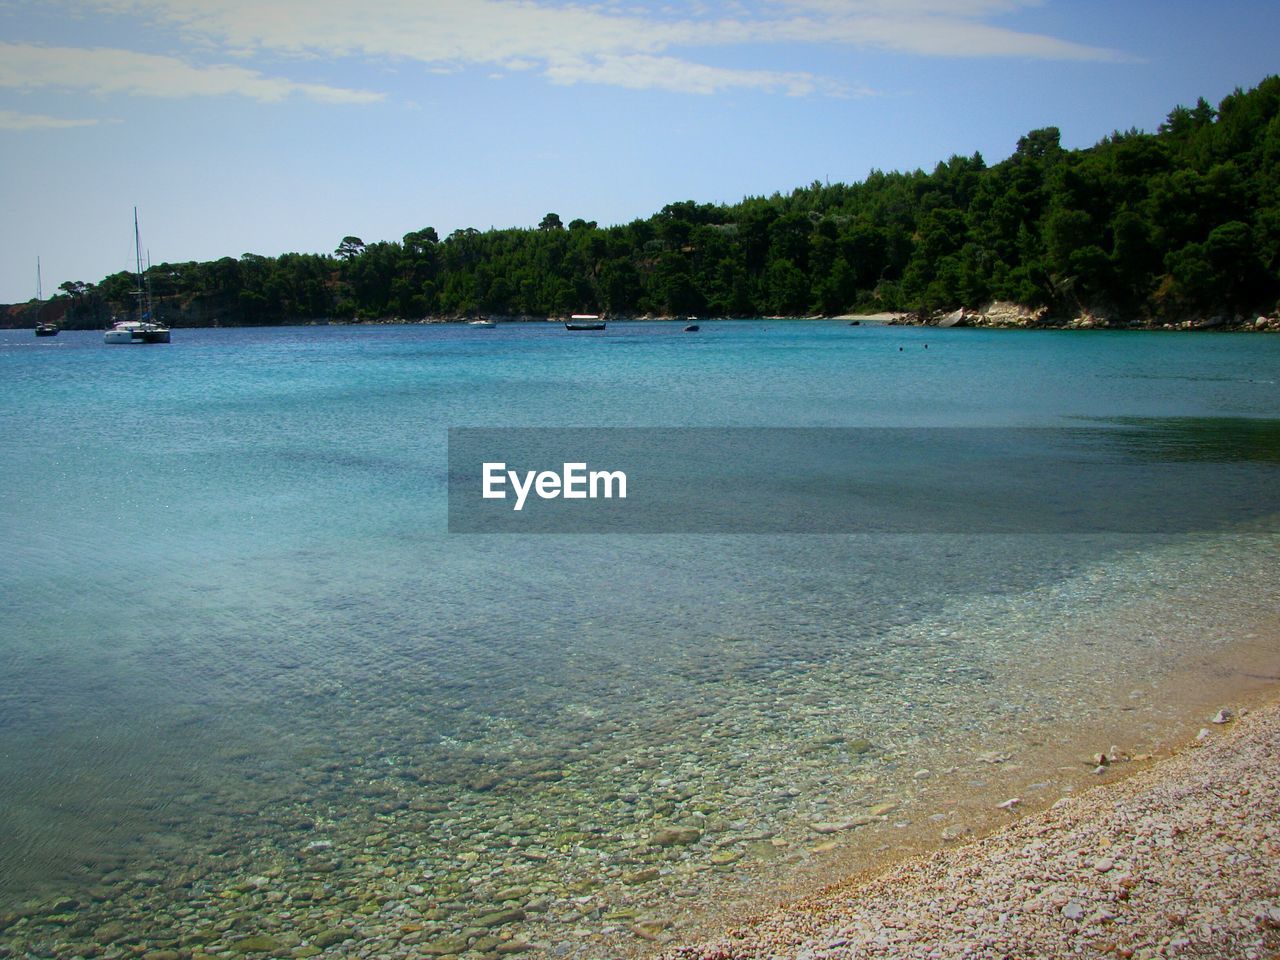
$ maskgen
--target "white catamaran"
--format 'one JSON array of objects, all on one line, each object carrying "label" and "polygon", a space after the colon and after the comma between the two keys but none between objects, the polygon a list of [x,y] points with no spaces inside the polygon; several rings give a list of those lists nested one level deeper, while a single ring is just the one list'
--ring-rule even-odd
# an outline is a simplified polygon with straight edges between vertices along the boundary
[{"label": "white catamaran", "polygon": [[108,344],[170,344],[170,328],[155,320],[149,281],[144,279],[136,206],[134,210],[137,288],[135,294],[137,301],[137,319],[118,321],[104,332],[104,342]]}]

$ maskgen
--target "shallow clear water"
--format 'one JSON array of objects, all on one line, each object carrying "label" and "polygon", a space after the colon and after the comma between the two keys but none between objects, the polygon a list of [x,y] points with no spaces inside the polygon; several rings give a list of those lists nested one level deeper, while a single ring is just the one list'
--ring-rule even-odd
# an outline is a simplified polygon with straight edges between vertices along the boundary
[{"label": "shallow clear water", "polygon": [[[288,939],[344,923],[402,953],[462,936],[476,956],[494,950],[485,938],[522,937],[562,954],[616,935],[676,889],[700,891],[802,846],[811,825],[891,798],[909,808],[915,772],[1010,726],[1069,729],[1119,694],[1096,679],[1121,665],[1149,675],[1187,655],[1243,638],[1277,613],[1274,527],[1197,537],[659,536],[449,536],[445,531],[446,429],[458,426],[1054,426],[1135,418],[1280,419],[1280,338],[1248,335],[963,331],[746,321],[708,322],[691,335],[675,324],[612,324],[605,334],[567,335],[559,325],[352,327],[177,331],[170,347],[104,347],[99,333],[0,332],[0,832],[0,912],[27,903],[32,915],[0,924],[0,937],[71,956],[109,922],[133,916],[139,942],[225,949],[236,937],[264,932]],[[671,824],[697,827],[696,843],[655,848],[651,834]],[[505,905],[525,917],[476,926]]]}]

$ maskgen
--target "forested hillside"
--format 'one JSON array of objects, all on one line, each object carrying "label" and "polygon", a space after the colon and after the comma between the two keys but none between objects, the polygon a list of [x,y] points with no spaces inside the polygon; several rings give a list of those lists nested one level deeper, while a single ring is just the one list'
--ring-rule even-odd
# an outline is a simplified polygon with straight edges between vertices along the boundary
[{"label": "forested hillside", "polygon": [[[1056,128],[1036,129],[1020,139],[1010,159],[989,168],[980,155],[951,157],[930,172],[874,173],[858,184],[821,184],[729,205],[673,202],[649,218],[611,227],[549,213],[535,229],[456,230],[443,239],[429,226],[391,242],[345,237],[332,255],[244,256],[203,263],[164,263],[150,269],[149,279],[165,318],[177,323],[270,324],[321,318],[362,319],[493,314],[546,316],[573,312],[724,316],[834,314],[854,309],[942,310],[1002,299],[1070,314],[1083,309],[1146,322],[1275,311],[1280,293],[1280,77],[1270,77],[1251,92],[1235,91],[1214,109],[1202,99],[1194,107],[1176,107],[1156,133],[1118,132],[1089,149],[1064,151]],[[97,283],[64,283],[57,309],[67,326],[96,326],[131,307],[134,276],[120,272]]]}]

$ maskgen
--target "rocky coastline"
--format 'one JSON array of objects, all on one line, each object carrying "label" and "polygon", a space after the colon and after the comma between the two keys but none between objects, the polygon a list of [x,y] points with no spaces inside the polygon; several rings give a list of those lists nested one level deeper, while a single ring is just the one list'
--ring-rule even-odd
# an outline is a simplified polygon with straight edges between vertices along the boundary
[{"label": "rocky coastline", "polygon": [[1174,320],[1140,319],[1127,319],[1112,311],[1083,307],[1070,311],[1054,311],[1046,307],[1032,307],[1007,301],[995,301],[978,308],[960,308],[950,311],[924,311],[889,314],[884,322],[892,325],[1016,329],[1059,329],[1202,330],[1268,332],[1280,332],[1280,316],[1224,314]]}]

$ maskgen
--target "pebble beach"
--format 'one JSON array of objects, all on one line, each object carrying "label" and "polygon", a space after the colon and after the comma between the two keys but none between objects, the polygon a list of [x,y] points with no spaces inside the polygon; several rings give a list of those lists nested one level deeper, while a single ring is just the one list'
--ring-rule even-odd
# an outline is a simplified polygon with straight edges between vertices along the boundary
[{"label": "pebble beach", "polygon": [[1280,703],[1237,717],[1229,709],[1213,716],[1184,750],[1129,777],[1059,801],[978,841],[908,860],[876,876],[851,879],[764,916],[753,918],[702,944],[675,947],[663,954],[664,960],[853,960],[857,958],[944,958],[1169,957],[1258,959],[1275,957],[1280,940]]}]

